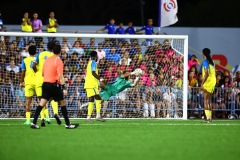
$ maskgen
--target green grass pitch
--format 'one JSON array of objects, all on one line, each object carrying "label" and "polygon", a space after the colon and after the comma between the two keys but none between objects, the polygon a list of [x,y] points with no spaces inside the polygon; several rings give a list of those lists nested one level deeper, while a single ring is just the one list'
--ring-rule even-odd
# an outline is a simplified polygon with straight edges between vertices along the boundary
[{"label": "green grass pitch", "polygon": [[155,120],[151,119],[145,120],[109,120],[105,123],[99,122],[88,123],[82,120],[72,120],[72,123],[77,122],[81,124],[76,130],[66,130],[63,125],[58,126],[53,119],[51,124],[39,130],[34,130],[27,126],[22,125],[23,120],[0,120],[0,159],[3,160],[94,160],[123,160],[127,159],[132,160],[148,160],[152,159],[165,160],[174,160],[178,159],[187,160],[211,160],[215,159],[219,160],[223,159],[234,160],[240,158],[240,121],[215,121],[211,124],[207,124],[203,123],[199,120]]}]

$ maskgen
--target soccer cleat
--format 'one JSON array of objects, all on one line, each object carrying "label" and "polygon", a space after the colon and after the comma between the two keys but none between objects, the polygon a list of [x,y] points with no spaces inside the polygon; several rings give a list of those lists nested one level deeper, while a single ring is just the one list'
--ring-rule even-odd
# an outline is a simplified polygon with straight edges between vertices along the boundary
[{"label": "soccer cleat", "polygon": [[96,118],[96,120],[102,122],[106,122],[106,120],[104,118],[100,117],[98,118]]},{"label": "soccer cleat", "polygon": [[86,120],[85,118],[85,122],[94,122],[91,118],[87,118]]},{"label": "soccer cleat", "polygon": [[46,120],[42,119],[41,124],[42,127],[45,127],[45,121]]},{"label": "soccer cleat", "polygon": [[51,121],[49,117],[47,117],[46,120],[47,123],[50,124],[51,124]]},{"label": "soccer cleat", "polygon": [[69,125],[65,125],[65,128],[68,129],[74,129],[78,127],[80,125],[78,124],[71,124]]},{"label": "soccer cleat", "polygon": [[58,125],[61,125],[61,121],[59,115],[57,114],[55,114],[54,117],[56,120]]},{"label": "soccer cleat", "polygon": [[24,125],[30,125],[31,123],[31,121],[30,120],[26,120],[23,124]]},{"label": "soccer cleat", "polygon": [[40,129],[40,127],[38,125],[31,123],[30,127],[33,129]]}]

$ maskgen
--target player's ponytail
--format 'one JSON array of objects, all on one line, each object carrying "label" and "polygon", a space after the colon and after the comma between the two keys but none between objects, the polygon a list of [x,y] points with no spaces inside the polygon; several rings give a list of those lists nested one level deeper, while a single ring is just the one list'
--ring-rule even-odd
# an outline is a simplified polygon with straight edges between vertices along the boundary
[{"label": "player's ponytail", "polygon": [[214,63],[212,59],[210,53],[211,55],[211,53],[210,49],[206,48],[204,48],[202,52],[203,52],[203,53],[206,57],[209,63],[213,66],[214,66]]}]

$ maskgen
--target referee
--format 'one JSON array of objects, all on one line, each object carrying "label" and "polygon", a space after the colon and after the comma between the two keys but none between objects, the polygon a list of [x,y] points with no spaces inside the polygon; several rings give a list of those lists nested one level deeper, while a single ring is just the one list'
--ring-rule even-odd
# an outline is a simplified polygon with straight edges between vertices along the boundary
[{"label": "referee", "polygon": [[61,107],[61,111],[63,116],[65,120],[65,128],[70,129],[78,128],[79,124],[71,124],[68,117],[68,114],[66,106],[66,102],[63,95],[67,95],[67,91],[65,87],[63,73],[63,63],[61,59],[59,57],[61,51],[61,47],[60,45],[56,45],[53,47],[53,51],[54,55],[46,59],[43,66],[43,72],[44,82],[42,86],[42,96],[40,102],[40,103],[37,108],[35,113],[33,122],[30,127],[34,129],[38,129],[41,128],[37,125],[37,121],[43,106],[45,106],[47,102],[53,100],[59,103]]}]

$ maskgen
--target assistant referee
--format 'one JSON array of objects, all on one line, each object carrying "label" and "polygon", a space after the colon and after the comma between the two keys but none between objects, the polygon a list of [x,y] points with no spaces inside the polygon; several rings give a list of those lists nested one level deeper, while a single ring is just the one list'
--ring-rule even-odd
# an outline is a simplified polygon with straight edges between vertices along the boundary
[{"label": "assistant referee", "polygon": [[70,129],[78,128],[79,124],[71,124],[68,117],[68,114],[66,106],[66,102],[63,96],[67,94],[67,91],[64,83],[63,70],[63,63],[61,59],[59,57],[61,51],[61,47],[60,45],[56,45],[53,47],[53,51],[54,55],[46,59],[43,66],[43,72],[44,82],[42,86],[42,96],[40,102],[40,103],[37,108],[35,113],[33,123],[31,123],[31,128],[35,129],[39,129],[40,128],[37,124],[37,120],[44,105],[45,106],[47,102],[53,100],[57,102],[58,102],[61,107],[61,111],[66,123],[65,128]]}]

